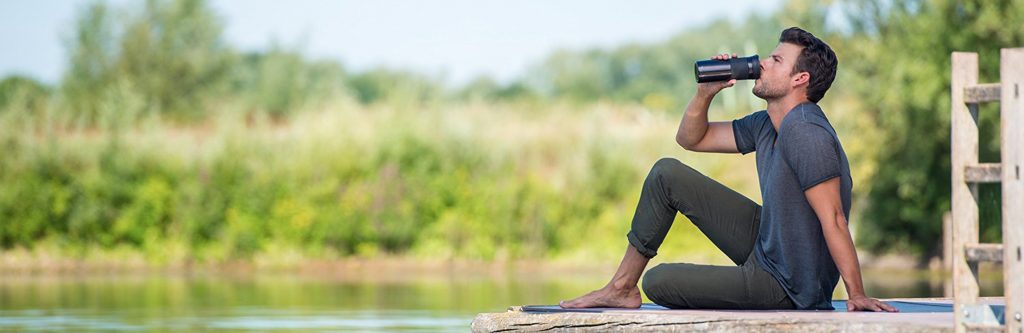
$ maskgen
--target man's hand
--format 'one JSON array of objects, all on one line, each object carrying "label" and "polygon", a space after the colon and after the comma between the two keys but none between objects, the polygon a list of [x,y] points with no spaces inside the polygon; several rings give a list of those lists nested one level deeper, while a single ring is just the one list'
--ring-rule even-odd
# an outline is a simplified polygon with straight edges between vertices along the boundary
[{"label": "man's hand", "polygon": [[[710,97],[716,95],[720,91],[726,88],[731,87],[736,83],[735,78],[727,81],[723,81],[700,83],[698,85],[698,94],[705,97]],[[730,54],[724,53],[710,58],[716,60],[726,60],[730,59]],[[737,58],[737,53],[732,53],[731,58]]]},{"label": "man's hand", "polygon": [[896,308],[884,302],[861,295],[862,296],[851,296],[847,302],[847,311],[873,311],[900,312]]}]

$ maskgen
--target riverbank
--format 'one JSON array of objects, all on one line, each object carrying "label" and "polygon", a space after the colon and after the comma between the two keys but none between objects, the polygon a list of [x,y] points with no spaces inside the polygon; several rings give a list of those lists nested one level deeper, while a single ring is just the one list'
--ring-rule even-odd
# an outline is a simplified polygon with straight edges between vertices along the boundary
[{"label": "riverbank", "polygon": [[[614,272],[617,260],[587,257],[526,258],[485,260],[461,258],[446,258],[406,255],[381,255],[369,257],[308,258],[296,253],[212,262],[182,261],[161,262],[149,260],[145,253],[130,250],[89,251],[87,255],[74,256],[55,250],[29,250],[17,248],[0,253],[0,275],[69,275],[170,273],[175,274],[203,273],[216,274],[284,273],[306,275],[334,276],[340,279],[355,279],[372,275],[388,276],[392,279],[415,279],[427,276],[442,276],[449,273],[456,273],[460,276],[507,276],[514,273],[529,276],[553,275],[608,276]],[[950,274],[942,268],[939,259],[923,261],[915,257],[897,254],[876,255],[861,253],[861,267],[867,272],[913,272],[942,279]],[[720,265],[731,265],[725,256],[719,253],[704,252],[675,256],[667,254],[655,258],[649,266],[667,262],[687,262]],[[999,276],[999,267],[995,265],[981,265],[982,271],[990,271]]]},{"label": "riverbank", "polygon": [[[259,272],[283,272],[344,277],[356,277],[375,274],[414,279],[425,275],[449,272],[458,272],[464,275],[506,275],[511,272],[530,274],[570,274],[589,275],[610,274],[615,270],[614,260],[576,257],[483,260],[463,258],[447,258],[407,255],[387,255],[316,258],[304,257],[297,253],[280,253],[270,256],[256,256],[252,258],[203,262],[186,260],[174,261],[149,261],[147,254],[136,251],[87,251],[87,255],[71,256],[59,251],[14,249],[0,253],[0,274],[11,275],[62,274],[130,273],[135,274],[158,273],[183,273],[198,272],[220,274],[229,274]],[[690,255],[691,261],[713,264],[727,264],[723,255]],[[658,258],[656,263],[667,259]]]}]

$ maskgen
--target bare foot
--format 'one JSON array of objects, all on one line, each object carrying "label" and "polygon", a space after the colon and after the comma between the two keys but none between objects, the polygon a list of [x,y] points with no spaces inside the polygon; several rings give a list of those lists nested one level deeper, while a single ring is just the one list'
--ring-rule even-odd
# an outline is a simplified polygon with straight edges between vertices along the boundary
[{"label": "bare foot", "polygon": [[639,308],[642,300],[638,286],[633,286],[624,290],[607,286],[603,288],[569,301],[563,301],[558,304],[563,308],[595,308],[599,307],[614,308]]}]

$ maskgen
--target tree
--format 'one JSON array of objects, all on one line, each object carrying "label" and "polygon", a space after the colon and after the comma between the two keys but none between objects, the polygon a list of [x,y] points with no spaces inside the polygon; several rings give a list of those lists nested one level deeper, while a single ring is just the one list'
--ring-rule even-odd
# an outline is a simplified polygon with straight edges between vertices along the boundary
[{"label": "tree", "polygon": [[[98,2],[89,6],[78,20],[74,34],[69,43],[71,57],[70,68],[64,78],[63,91],[70,107],[94,121],[105,104],[109,104],[111,98],[121,99],[125,90],[138,96],[142,101],[145,109],[178,118],[197,117],[204,111],[203,105],[207,98],[222,92],[234,54],[222,40],[222,24],[210,8],[201,0],[180,0],[170,1],[148,0],[140,12],[128,12],[123,21],[116,20],[106,5]],[[111,112],[128,112],[128,110],[107,110]],[[117,89],[118,94],[111,94],[112,89]]]},{"label": "tree", "polygon": [[[536,91],[550,97],[584,103],[604,99],[618,102],[639,103],[665,111],[676,111],[683,107],[696,87],[693,69],[694,62],[722,52],[733,52],[745,55],[760,53],[765,54],[774,48],[782,28],[777,17],[770,15],[752,15],[741,22],[732,22],[726,19],[718,19],[700,28],[684,31],[662,42],[647,44],[630,44],[610,49],[562,50],[552,54],[530,71],[527,83]],[[745,110],[756,102],[752,95],[740,93],[727,93],[728,97],[721,97],[715,100],[728,106],[743,106]]]},{"label": "tree", "polygon": [[0,81],[0,112],[7,108],[21,108],[30,112],[40,109],[49,97],[50,93],[50,88],[39,82],[30,78],[19,76],[11,76]]},{"label": "tree", "polygon": [[113,35],[113,24],[111,17],[111,10],[100,1],[87,7],[76,21],[72,37],[67,41],[70,55],[69,68],[64,77],[61,88],[61,92],[64,98],[74,112],[88,119],[96,119],[99,107],[99,94],[110,86],[115,74],[113,70],[115,53],[115,43]]},{"label": "tree", "polygon": [[[862,99],[864,116],[870,118],[883,137],[874,157],[879,164],[870,186],[859,241],[872,250],[908,250],[921,254],[937,254],[940,243],[942,214],[950,209],[949,121],[950,104],[950,54],[954,51],[978,52],[980,56],[980,82],[998,82],[999,48],[1024,46],[1024,0],[986,1],[914,1],[850,0],[842,3],[849,21],[851,54],[856,61],[845,61],[846,70],[856,73],[853,85]],[[998,112],[993,104],[982,108],[980,119],[980,157],[982,161],[998,160]],[[980,197],[983,238],[992,239],[999,235],[999,188],[982,186]]]}]

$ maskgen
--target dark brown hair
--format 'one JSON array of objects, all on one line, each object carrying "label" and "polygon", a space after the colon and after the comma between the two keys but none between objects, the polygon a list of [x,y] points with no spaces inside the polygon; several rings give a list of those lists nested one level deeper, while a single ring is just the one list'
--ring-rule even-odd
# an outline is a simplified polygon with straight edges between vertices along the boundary
[{"label": "dark brown hair", "polygon": [[837,58],[831,47],[810,33],[797,27],[791,27],[782,32],[779,39],[779,43],[788,43],[802,46],[803,49],[798,57],[792,73],[808,72],[810,76],[806,93],[808,100],[816,103],[822,99],[834,80],[837,70]]}]

